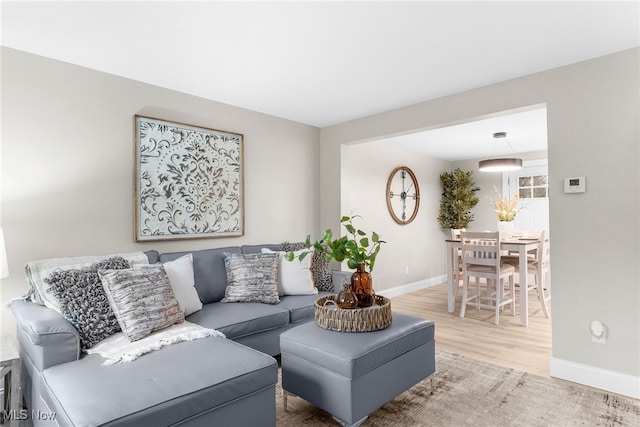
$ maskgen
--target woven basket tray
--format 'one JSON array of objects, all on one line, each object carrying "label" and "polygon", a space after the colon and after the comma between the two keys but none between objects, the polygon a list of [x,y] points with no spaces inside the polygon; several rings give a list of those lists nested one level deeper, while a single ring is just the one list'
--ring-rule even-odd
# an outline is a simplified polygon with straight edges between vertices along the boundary
[{"label": "woven basket tray", "polygon": [[326,297],[318,298],[315,303],[314,310],[315,323],[322,328],[340,332],[366,332],[379,330],[388,327],[391,323],[392,319],[391,304],[389,299],[378,295],[374,295],[374,303],[371,307],[350,309],[340,309],[335,303],[337,295],[332,295]]}]

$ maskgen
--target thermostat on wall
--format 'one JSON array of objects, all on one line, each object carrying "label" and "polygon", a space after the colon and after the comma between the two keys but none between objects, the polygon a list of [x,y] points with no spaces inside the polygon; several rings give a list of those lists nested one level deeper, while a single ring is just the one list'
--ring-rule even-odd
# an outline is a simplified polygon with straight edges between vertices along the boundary
[{"label": "thermostat on wall", "polygon": [[574,177],[572,178],[564,178],[564,193],[585,193],[585,177]]}]

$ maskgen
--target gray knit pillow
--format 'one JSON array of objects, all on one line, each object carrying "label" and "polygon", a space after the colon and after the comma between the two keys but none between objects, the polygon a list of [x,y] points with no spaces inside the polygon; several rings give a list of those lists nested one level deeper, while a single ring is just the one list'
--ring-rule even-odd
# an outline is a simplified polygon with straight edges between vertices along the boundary
[{"label": "gray knit pillow", "polygon": [[[319,251],[314,251],[312,257],[310,270],[311,270],[315,287],[320,291],[333,292],[334,288],[332,276],[332,272],[330,268],[329,263],[326,258],[326,254]],[[282,250],[287,252],[305,249],[305,244],[301,242],[297,243],[286,242],[282,244]]]},{"label": "gray knit pillow", "polygon": [[155,331],[185,320],[184,313],[175,297],[168,278],[163,267],[155,265],[138,269],[114,270],[98,270],[106,294],[122,330],[132,342],[145,337]]},{"label": "gray knit pillow", "polygon": [[225,292],[225,296],[220,302],[255,302],[271,304],[276,304],[280,302],[277,283],[278,279],[278,273],[279,253],[259,253],[245,254],[225,253],[225,264],[228,284]]},{"label": "gray knit pillow", "polygon": [[98,273],[98,269],[125,269],[130,267],[129,262],[120,257],[112,257],[81,269],[57,270],[43,281],[50,286],[48,290],[58,301],[61,313],[79,332],[81,349],[86,350],[92,347],[102,340],[120,331],[120,327],[103,289]]}]

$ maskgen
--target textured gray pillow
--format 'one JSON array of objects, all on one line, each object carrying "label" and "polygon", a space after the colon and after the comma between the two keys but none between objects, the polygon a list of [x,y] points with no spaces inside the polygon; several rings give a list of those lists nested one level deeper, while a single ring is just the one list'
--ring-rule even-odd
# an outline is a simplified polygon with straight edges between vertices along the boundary
[{"label": "textured gray pillow", "polygon": [[[334,288],[331,269],[330,268],[329,263],[326,258],[326,254],[319,251],[313,251],[311,263],[311,270],[315,287],[320,291],[333,292]],[[290,252],[306,248],[303,242],[295,243],[286,242],[282,244],[282,251]]]},{"label": "textured gray pillow", "polygon": [[168,278],[162,266],[152,266],[139,269],[113,270],[98,270],[106,294],[120,326],[122,330],[131,341],[136,341],[150,334],[155,331],[184,321],[184,313],[175,297]]},{"label": "textured gray pillow", "polygon": [[82,350],[86,350],[92,347],[102,340],[120,331],[120,327],[103,289],[98,273],[98,269],[125,269],[130,267],[129,262],[120,257],[113,257],[81,269],[59,270],[54,271],[51,275],[42,281],[51,286],[47,289],[58,301],[60,310],[64,317],[78,330]]},{"label": "textured gray pillow", "polygon": [[280,302],[277,288],[279,255],[278,253],[271,253],[237,254],[227,253],[225,256],[225,263],[228,285],[225,291],[225,296],[220,302],[257,302],[271,304],[276,304]]}]

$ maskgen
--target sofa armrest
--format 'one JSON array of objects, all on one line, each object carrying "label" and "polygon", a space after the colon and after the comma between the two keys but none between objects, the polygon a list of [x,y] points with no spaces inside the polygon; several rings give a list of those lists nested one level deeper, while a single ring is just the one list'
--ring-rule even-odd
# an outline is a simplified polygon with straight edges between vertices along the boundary
[{"label": "sofa armrest", "polygon": [[80,341],[78,332],[63,316],[55,311],[44,306],[23,300],[15,300],[10,304],[17,322],[17,337],[20,344],[21,355],[29,357],[37,369],[41,371],[49,367],[79,359],[80,355]]},{"label": "sofa armrest", "polygon": [[353,272],[347,271],[338,271],[332,270],[332,281],[334,288],[334,292],[337,293],[343,289],[343,284],[350,283]]}]

